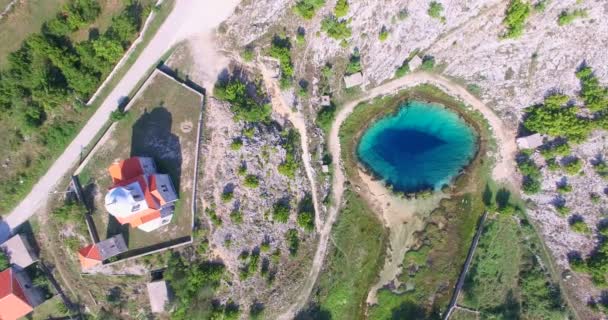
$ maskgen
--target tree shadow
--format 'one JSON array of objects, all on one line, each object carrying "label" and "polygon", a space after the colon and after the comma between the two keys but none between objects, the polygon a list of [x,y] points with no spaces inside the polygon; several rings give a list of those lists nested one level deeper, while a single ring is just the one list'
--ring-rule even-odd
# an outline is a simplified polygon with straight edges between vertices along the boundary
[{"label": "tree shadow", "polygon": [[131,157],[135,156],[152,157],[160,173],[169,173],[177,193],[179,194],[182,165],[182,155],[179,137],[171,132],[172,124],[172,115],[163,105],[162,100],[156,108],[149,112],[145,110],[143,115],[134,123],[132,130]]},{"label": "tree shadow", "polygon": [[510,191],[504,188],[500,188],[496,193],[495,197],[496,203],[499,208],[503,208],[507,206],[509,202],[510,198]]},{"label": "tree shadow", "polygon": [[419,320],[428,319],[425,309],[419,305],[409,301],[404,302],[398,307],[392,310],[391,315],[391,319],[396,320],[406,319],[410,320]]},{"label": "tree shadow", "polygon": [[295,316],[294,320],[331,320],[332,318],[331,313],[317,304],[312,304],[302,310]]},{"label": "tree shadow", "polygon": [[487,207],[492,205],[493,195],[493,193],[489,186],[489,184],[486,184],[485,188],[482,194],[482,200],[485,206],[487,206]]},{"label": "tree shadow", "polygon": [[107,227],[105,240],[121,233],[124,239],[125,243],[128,247],[129,241],[129,234],[130,230],[129,229],[130,225],[128,224],[121,224],[114,216],[110,214],[109,217]]}]

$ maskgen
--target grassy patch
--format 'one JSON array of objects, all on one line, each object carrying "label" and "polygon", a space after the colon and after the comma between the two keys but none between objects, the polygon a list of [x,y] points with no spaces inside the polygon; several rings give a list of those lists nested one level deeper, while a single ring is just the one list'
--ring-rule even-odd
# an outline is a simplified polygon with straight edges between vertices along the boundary
[{"label": "grassy patch", "polygon": [[320,308],[331,314],[331,319],[361,319],[364,315],[365,300],[379,269],[382,265],[386,242],[386,233],[381,223],[364,201],[355,193],[348,190],[345,195],[346,203],[332,231],[333,247],[328,256],[327,266],[319,281],[317,299],[320,303]]},{"label": "grassy patch", "polygon": [[[131,250],[145,247],[190,235],[191,231],[191,181],[193,172],[197,117],[200,110],[201,98],[160,73],[152,81],[128,112],[124,119],[118,122],[108,141],[93,155],[81,175],[90,177],[90,181],[80,181],[94,200],[96,210],[92,216],[101,239],[122,232]],[[104,209],[103,197],[111,182],[106,169],[115,159],[125,159],[131,156],[148,156],[153,157],[160,172],[169,174],[179,194],[179,200],[173,220],[168,226],[160,230],[148,233],[141,230],[119,225]]]},{"label": "grassy patch", "polygon": [[561,298],[558,285],[552,282],[547,270],[542,269],[543,264],[538,260],[542,255],[539,250],[540,244],[533,228],[522,214],[518,213],[515,217],[508,215],[498,215],[490,218],[486,224],[470,270],[467,276],[460,304],[479,311],[482,318],[558,319],[564,319],[566,315]]}]

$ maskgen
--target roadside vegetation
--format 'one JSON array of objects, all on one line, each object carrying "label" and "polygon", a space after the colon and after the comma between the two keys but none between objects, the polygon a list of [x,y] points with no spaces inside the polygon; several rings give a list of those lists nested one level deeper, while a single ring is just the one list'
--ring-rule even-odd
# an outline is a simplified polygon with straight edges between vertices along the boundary
[{"label": "roadside vegetation", "polygon": [[272,41],[270,50],[269,55],[274,58],[278,60],[280,64],[281,76],[280,82],[281,88],[286,88],[292,85],[293,78],[294,74],[293,65],[291,57],[291,43],[288,37],[283,37],[275,36]]},{"label": "roadside vegetation", "polygon": [[[460,305],[480,312],[481,318],[528,319],[565,319],[567,312],[558,285],[551,277],[549,270],[546,270],[546,262],[539,259],[547,259],[542,251],[540,241],[533,227],[520,209],[520,205],[509,198],[510,191],[500,189],[495,191],[495,199],[488,203],[490,207],[497,208],[488,218],[471,266],[466,278]],[[509,211],[500,208],[515,208]],[[486,199],[492,199],[491,195]]]},{"label": "roadside vegetation", "polygon": [[71,140],[85,120],[94,111],[83,104],[93,93],[109,73],[135,38],[145,18],[151,10],[151,5],[133,2],[111,20],[107,29],[96,37],[80,41],[73,41],[72,36],[92,25],[103,12],[97,1],[74,1],[67,2],[56,17],[44,23],[40,33],[30,35],[23,43],[20,49],[10,54],[7,64],[0,71],[0,107],[3,111],[0,117],[0,134],[5,137],[2,147],[11,161],[8,165],[12,169],[1,180],[0,192],[4,195],[0,201],[0,212],[10,210],[28,191],[36,180]]},{"label": "roadside vegetation", "polygon": [[218,99],[226,101],[231,104],[231,110],[234,114],[235,119],[243,121],[255,123],[260,122],[266,122],[270,120],[271,109],[270,105],[261,101],[264,97],[259,97],[251,93],[252,91],[257,92],[259,90],[247,90],[248,85],[253,87],[256,84],[248,83],[244,80],[234,75],[224,81],[218,81],[214,88],[214,96]]},{"label": "roadside vegetation", "polygon": [[363,318],[365,312],[365,301],[368,293],[376,278],[378,271],[382,266],[387,238],[383,225],[362,198],[352,191],[348,190],[345,194],[345,204],[332,231],[333,246],[328,254],[326,268],[319,278],[318,289],[312,299],[318,308],[315,313],[311,312],[310,317],[325,313],[329,314],[331,319],[337,320],[342,319],[346,320]]}]

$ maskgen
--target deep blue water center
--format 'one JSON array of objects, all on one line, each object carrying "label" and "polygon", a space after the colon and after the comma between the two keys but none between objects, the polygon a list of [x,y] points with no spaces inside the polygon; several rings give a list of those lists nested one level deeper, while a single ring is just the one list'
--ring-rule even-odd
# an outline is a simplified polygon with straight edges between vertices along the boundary
[{"label": "deep blue water center", "polygon": [[377,176],[392,186],[395,191],[414,192],[430,188],[437,189],[448,183],[470,162],[476,151],[476,133],[468,124],[455,113],[439,105],[416,101],[409,101],[401,107],[397,113],[386,117],[374,123],[362,136],[357,149],[359,160]]}]

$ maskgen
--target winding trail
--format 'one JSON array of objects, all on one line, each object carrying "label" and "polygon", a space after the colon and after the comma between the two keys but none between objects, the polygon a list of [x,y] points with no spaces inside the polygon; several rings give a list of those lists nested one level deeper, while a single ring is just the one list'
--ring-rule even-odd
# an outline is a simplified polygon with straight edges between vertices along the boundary
[{"label": "winding trail", "polygon": [[517,150],[514,133],[509,131],[494,112],[476,97],[469,93],[466,89],[444,77],[426,72],[415,72],[401,78],[393,80],[365,92],[363,96],[344,105],[339,111],[332,125],[329,137],[329,150],[334,160],[332,164],[334,171],[332,186],[332,204],[329,209],[327,218],[319,233],[319,241],[308,278],[305,282],[301,293],[295,302],[282,314],[277,318],[282,319],[292,319],[306,304],[319,275],[326,254],[333,225],[337,219],[342,201],[342,197],[345,189],[344,185],[346,180],[341,160],[341,149],[339,137],[339,131],[342,124],[358,104],[378,96],[391,95],[402,89],[413,87],[422,84],[431,84],[438,87],[446,93],[462,101],[481,113],[487,121],[496,140],[499,149],[492,175],[495,180],[515,183],[515,164],[514,157]]},{"label": "winding trail", "polygon": [[271,76],[270,72],[263,63],[257,63],[257,67],[261,71],[265,85],[270,90],[271,101],[273,110],[285,117],[292,123],[300,135],[302,154],[302,159],[307,177],[311,186],[312,199],[315,212],[315,228],[317,232],[321,232],[322,222],[320,216],[320,210],[314,172],[311,163],[311,155],[308,146],[308,137],[305,118],[303,117],[302,113],[292,110],[283,99],[280,88],[277,81]]}]

